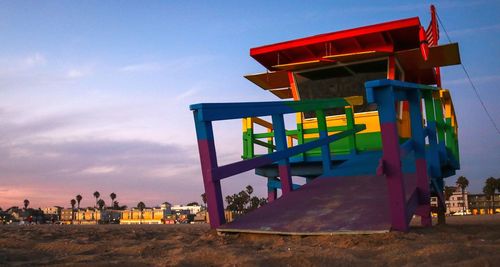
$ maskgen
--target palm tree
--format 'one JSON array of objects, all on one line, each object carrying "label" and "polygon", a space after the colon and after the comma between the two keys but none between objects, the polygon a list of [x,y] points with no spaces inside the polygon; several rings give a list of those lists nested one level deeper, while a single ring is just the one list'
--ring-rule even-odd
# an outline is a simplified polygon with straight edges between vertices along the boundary
[{"label": "palm tree", "polygon": [[110,195],[110,197],[112,201],[111,200],[112,205],[113,205],[117,196],[113,191]]},{"label": "palm tree", "polygon": [[76,203],[76,200],[75,199],[71,199],[70,203],[72,207],[71,224],[73,224],[74,216],[74,211]]},{"label": "palm tree", "polygon": [[78,211],[80,208],[80,203],[82,199],[82,197],[80,194],[76,196],[77,205]]},{"label": "palm tree", "polygon": [[103,210],[103,208],[105,205],[105,201],[103,199],[99,199],[97,203],[99,208],[99,210]]},{"label": "palm tree", "polygon": [[27,199],[25,199],[24,202],[24,209],[26,210],[28,207],[30,203],[31,202]]},{"label": "palm tree", "polygon": [[99,206],[98,205],[98,200],[100,196],[100,193],[97,191],[96,190],[93,194],[93,196],[94,196],[96,200],[96,204],[95,207]]},{"label": "palm tree", "polygon": [[483,193],[490,198],[490,207],[492,208],[492,212],[494,215],[495,211],[494,199],[496,188],[497,190],[497,181],[495,178],[491,177],[485,181],[485,185],[483,188]]},{"label": "palm tree", "polygon": [[459,187],[460,186],[462,193],[463,212],[464,215],[466,210],[465,205],[465,188],[467,188],[469,184],[469,182],[466,177],[462,176],[461,176],[457,179],[456,183]]},{"label": "palm tree", "polygon": [[[82,197],[79,193],[76,197],[77,204],[77,208],[78,212],[77,214],[79,214],[80,210],[80,203],[82,199]],[[80,219],[78,215],[78,220],[80,221]]]},{"label": "palm tree", "polygon": [[142,201],[138,203],[137,206],[137,207],[140,211],[140,224],[142,224],[143,212],[144,208],[145,210],[145,206],[144,201],[143,203]]}]

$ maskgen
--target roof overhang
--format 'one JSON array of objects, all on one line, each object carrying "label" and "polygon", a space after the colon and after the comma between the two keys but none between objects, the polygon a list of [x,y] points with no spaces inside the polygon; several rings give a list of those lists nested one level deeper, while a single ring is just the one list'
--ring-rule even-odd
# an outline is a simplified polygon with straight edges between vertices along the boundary
[{"label": "roof overhang", "polygon": [[245,75],[244,77],[260,87],[265,90],[269,91],[278,97],[282,99],[286,99],[293,98],[293,96],[290,88],[290,84],[287,71],[278,71],[274,72],[269,72],[253,74]]},{"label": "roof overhang", "polygon": [[419,48],[397,52],[395,54],[399,62],[405,71],[406,75],[405,80],[411,82],[415,82],[425,84],[436,84],[436,80],[434,67],[441,67],[461,64],[459,49],[458,43],[453,43],[444,45],[429,47],[429,54],[427,62],[423,58]]},{"label": "roof overhang", "polygon": [[314,67],[330,64],[339,61],[343,62],[351,60],[357,60],[380,56],[380,53],[392,53],[398,51],[411,49],[419,47],[419,30],[421,26],[418,16],[413,18],[405,19],[368,26],[324,34],[253,48],[250,51],[250,55],[269,70],[294,70],[299,68]]}]

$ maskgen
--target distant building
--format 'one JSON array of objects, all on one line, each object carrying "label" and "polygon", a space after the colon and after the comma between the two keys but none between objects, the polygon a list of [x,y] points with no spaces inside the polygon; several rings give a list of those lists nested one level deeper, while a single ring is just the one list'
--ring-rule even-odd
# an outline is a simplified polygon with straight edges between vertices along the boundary
[{"label": "distant building", "polygon": [[[446,207],[446,214],[453,214],[457,212],[463,212],[463,207],[465,203],[465,209],[466,212],[470,212],[469,208],[468,199],[468,195],[469,195],[467,191],[464,192],[465,196],[465,202],[464,204],[462,193],[460,187],[453,187],[454,190],[452,194],[449,199],[445,201]],[[431,197],[430,201],[431,209],[435,214],[437,212],[438,202],[438,198],[436,197]]]},{"label": "distant building", "polygon": [[172,212],[180,214],[195,214],[199,213],[202,209],[202,206],[196,205],[191,206],[183,205],[175,205],[171,207]]},{"label": "distant building", "polygon": [[142,210],[142,211],[136,208],[129,210],[121,211],[120,224],[163,224],[165,219],[168,215],[165,209],[159,208],[146,208]]},{"label": "distant building", "polygon": [[83,209],[75,210],[75,216],[73,224],[98,224],[101,219],[101,213],[99,210],[92,208],[86,208],[88,209]]},{"label": "distant building", "polygon": [[161,204],[160,207],[161,209],[165,210],[167,214],[171,214],[172,212],[171,207],[172,209],[172,205],[168,202],[165,202]]},{"label": "distant building", "polygon": [[120,210],[108,209],[101,211],[101,222],[104,223],[112,223],[119,224],[120,222],[122,211]]},{"label": "distant building", "polygon": [[172,206],[169,202],[165,202],[159,206],[161,207],[150,208],[146,208],[141,211],[137,208],[121,211],[120,224],[164,224],[175,223],[175,216],[172,215]]},{"label": "distant building", "polygon": [[71,224],[72,221],[74,221],[74,210],[70,209],[72,208],[68,208],[66,209],[62,209],[61,212],[60,222],[66,224]]},{"label": "distant building", "polygon": [[458,187],[454,187],[455,190],[453,192],[449,199],[450,200],[446,200],[447,214],[452,214],[458,212],[462,212],[464,208],[464,204],[465,206],[465,211],[469,211],[468,202],[468,193],[466,189],[463,196],[462,193],[461,188],[457,186]]},{"label": "distant building", "polygon": [[54,206],[50,207],[46,207],[42,209],[43,213],[46,214],[56,215],[60,215],[61,211],[63,208],[59,206]]},{"label": "distant building", "polygon": [[71,220],[72,216],[72,209],[70,208],[68,209],[63,209],[61,212],[61,222],[65,224],[71,224],[72,221],[74,225],[75,224],[87,225],[90,224],[98,224],[119,223],[120,217],[122,212],[118,210],[106,209],[101,211],[97,209],[92,208],[82,209],[75,209],[73,215],[73,221]]},{"label": "distant building", "polygon": [[484,194],[470,194],[468,200],[468,204],[471,210],[472,214],[476,215],[477,214],[492,214],[493,212],[493,207],[495,208],[495,212],[500,212],[500,194],[495,194],[494,197],[493,201],[487,196]]},{"label": "distant building", "polygon": [[43,212],[46,218],[51,221],[59,221],[61,218],[61,211],[63,208],[59,206],[54,206],[50,207],[46,207],[40,210],[44,211]]}]

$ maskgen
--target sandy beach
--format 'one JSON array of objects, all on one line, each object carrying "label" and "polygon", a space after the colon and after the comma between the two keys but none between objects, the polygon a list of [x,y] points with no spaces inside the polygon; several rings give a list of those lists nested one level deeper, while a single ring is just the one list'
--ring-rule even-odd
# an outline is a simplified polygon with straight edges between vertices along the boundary
[{"label": "sandy beach", "polygon": [[214,231],[210,230],[207,225],[102,225],[96,226],[58,225],[0,226],[0,266],[58,265],[71,266],[317,266],[427,266],[433,264],[455,266],[497,266],[500,261],[500,214],[478,216],[448,217],[448,224],[425,229],[415,226],[407,234],[395,232],[369,235],[295,236],[240,234],[219,235]]}]

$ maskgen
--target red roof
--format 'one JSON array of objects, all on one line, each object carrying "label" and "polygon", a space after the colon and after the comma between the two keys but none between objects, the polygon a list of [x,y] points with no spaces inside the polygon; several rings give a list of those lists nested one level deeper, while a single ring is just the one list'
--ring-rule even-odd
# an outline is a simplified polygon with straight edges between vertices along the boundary
[{"label": "red roof", "polygon": [[391,53],[403,50],[418,48],[420,44],[419,37],[420,21],[418,17],[399,20],[335,32],[317,35],[269,45],[253,48],[249,51],[251,56],[269,70],[280,70],[280,66],[290,64],[312,61],[331,61],[340,58],[346,59],[346,55],[360,53],[369,57],[375,55],[379,52]]}]

